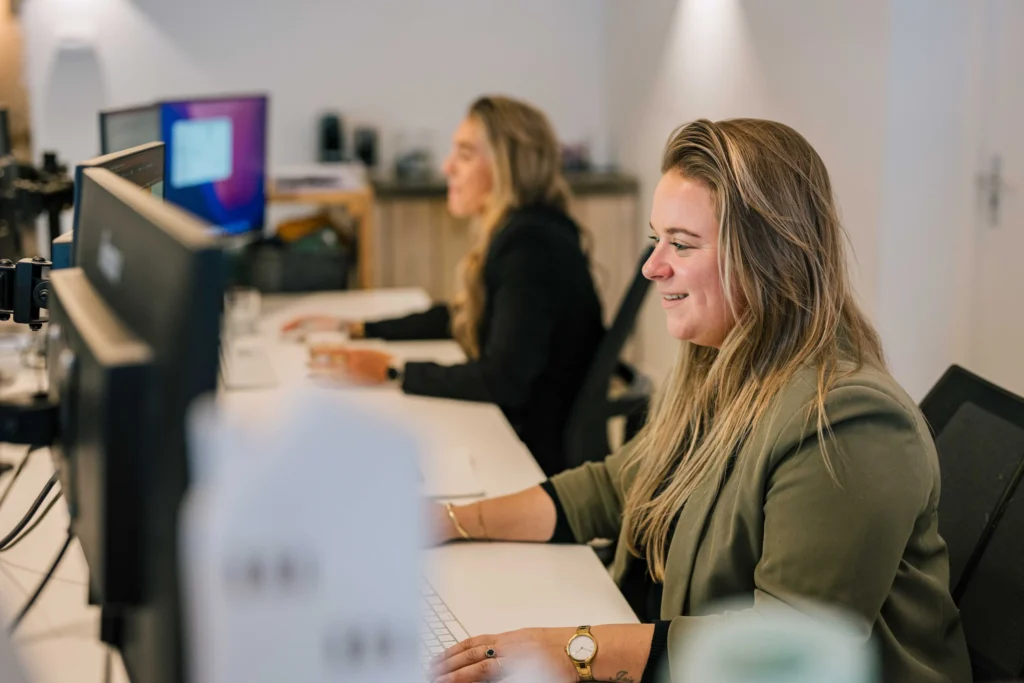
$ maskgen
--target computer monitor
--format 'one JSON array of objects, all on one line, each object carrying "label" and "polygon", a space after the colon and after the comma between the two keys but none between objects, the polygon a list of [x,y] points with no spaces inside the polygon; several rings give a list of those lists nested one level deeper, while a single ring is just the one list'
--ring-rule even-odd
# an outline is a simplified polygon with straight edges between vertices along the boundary
[{"label": "computer monitor", "polygon": [[101,154],[105,155],[133,148],[148,143],[161,141],[160,108],[156,104],[134,107],[101,111],[99,115],[101,150]]},{"label": "computer monitor", "polygon": [[158,197],[163,197],[165,160],[163,143],[156,142],[142,145],[91,159],[78,164],[75,171],[75,189],[72,238],[69,256],[67,252],[67,242],[55,243],[51,260],[56,268],[67,267],[74,264],[76,258],[75,253],[77,241],[76,237],[80,214],[80,195],[83,184],[83,174],[86,168],[103,168],[107,169]]},{"label": "computer monitor", "polygon": [[183,679],[177,555],[177,515],[188,482],[185,415],[194,398],[215,390],[218,376],[219,332],[225,285],[225,264],[216,239],[202,222],[105,168],[88,168],[83,170],[79,212],[77,266],[51,273],[49,366],[51,394],[61,402],[61,433],[53,449],[75,532],[90,568],[90,599],[117,617],[118,627],[105,636],[120,650],[131,680],[149,683],[177,683]]},{"label": "computer monitor", "polygon": [[160,104],[161,138],[166,144],[167,168],[166,199],[190,211],[212,225],[219,235],[234,236],[262,231],[265,214],[267,100],[266,96],[241,96],[164,102]]}]

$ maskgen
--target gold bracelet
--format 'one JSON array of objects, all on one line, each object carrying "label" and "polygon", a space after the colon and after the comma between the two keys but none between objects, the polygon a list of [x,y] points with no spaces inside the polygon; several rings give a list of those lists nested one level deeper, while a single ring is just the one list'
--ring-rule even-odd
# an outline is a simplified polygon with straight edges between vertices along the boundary
[{"label": "gold bracelet", "polygon": [[472,537],[460,523],[455,515],[453,506],[450,502],[445,504],[446,511],[456,530],[464,540],[472,540]]},{"label": "gold bracelet", "polygon": [[478,520],[481,530],[482,530],[483,540],[487,541],[489,538],[484,521],[482,511],[482,506],[483,500],[481,500],[476,503],[478,510]]}]

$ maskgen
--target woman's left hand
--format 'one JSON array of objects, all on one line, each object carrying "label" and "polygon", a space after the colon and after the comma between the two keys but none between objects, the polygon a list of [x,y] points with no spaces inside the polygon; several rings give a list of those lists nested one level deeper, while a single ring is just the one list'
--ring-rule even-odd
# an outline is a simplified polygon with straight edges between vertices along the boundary
[{"label": "woman's left hand", "polygon": [[350,381],[362,384],[379,384],[388,381],[388,370],[393,359],[391,355],[380,350],[365,348],[351,348],[339,345],[328,344],[310,346],[310,367],[315,371],[340,374]]},{"label": "woman's left hand", "polygon": [[576,632],[576,628],[531,628],[495,635],[476,636],[462,642],[439,655],[431,663],[430,678],[437,683],[472,683],[480,681],[496,681],[511,678],[517,680],[525,667],[531,680],[539,674],[546,683],[576,683],[578,675],[566,652],[566,645]]}]

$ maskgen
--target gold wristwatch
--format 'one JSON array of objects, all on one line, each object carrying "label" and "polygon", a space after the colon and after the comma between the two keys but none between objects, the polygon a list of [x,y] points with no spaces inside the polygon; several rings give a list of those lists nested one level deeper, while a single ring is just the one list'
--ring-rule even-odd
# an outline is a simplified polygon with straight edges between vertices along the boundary
[{"label": "gold wristwatch", "polygon": [[598,650],[598,645],[590,630],[591,626],[585,625],[577,628],[576,632],[569,641],[566,647],[567,654],[576,668],[580,681],[595,681],[591,667]]}]

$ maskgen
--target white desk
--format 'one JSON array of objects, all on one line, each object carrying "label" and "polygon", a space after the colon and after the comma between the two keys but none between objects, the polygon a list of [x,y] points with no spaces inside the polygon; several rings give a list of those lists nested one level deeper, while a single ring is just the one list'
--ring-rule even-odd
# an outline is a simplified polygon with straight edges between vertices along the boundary
[{"label": "white desk", "polygon": [[[361,405],[399,419],[422,435],[429,448],[442,453],[447,449],[461,448],[470,452],[483,488],[488,496],[510,493],[535,485],[544,480],[544,475],[528,450],[511,428],[500,409],[493,405],[405,395],[396,386],[354,387],[338,384],[337,391],[357,397]],[[283,389],[311,382],[307,368],[308,352],[305,345],[282,339],[278,331],[284,322],[302,313],[329,313],[356,320],[392,317],[427,308],[431,302],[420,289],[325,293],[286,297],[265,297],[260,331]],[[458,363],[465,359],[458,345],[451,341],[386,343],[367,339],[358,345],[384,348],[402,360],[433,360],[445,363]],[[266,390],[227,392],[222,397],[231,408],[249,412],[255,420],[263,410],[274,410],[278,388]]]},{"label": "white desk", "polygon": [[[635,622],[635,617],[590,548],[518,544],[458,544],[429,551],[427,572],[432,582],[472,635],[522,627]],[[542,472],[496,406],[404,395],[395,387],[338,387],[338,391],[356,393],[362,405],[378,408],[414,427],[439,454],[449,447],[469,449],[487,496],[511,493],[544,481]],[[101,682],[106,649],[97,639],[99,610],[86,605],[87,566],[76,542],[52,581],[14,638],[32,683]],[[218,399],[231,410],[245,411],[257,420],[261,411],[274,410],[274,394],[284,388],[311,381],[306,370],[306,346],[281,339],[278,333],[281,323],[299,313],[333,313],[354,319],[379,318],[415,311],[430,303],[419,289],[265,297],[260,331],[282,384],[279,389],[223,393]],[[69,516],[59,503],[39,528],[18,547],[0,555],[0,607],[7,624],[45,570],[63,540]],[[35,453],[0,513],[0,531],[12,528],[54,470],[46,450]],[[387,350],[404,359],[429,359],[455,363],[463,357],[453,342],[386,343]],[[25,449],[11,446],[0,451],[6,460],[18,460]],[[115,654],[112,680],[118,683],[127,680]]]}]

